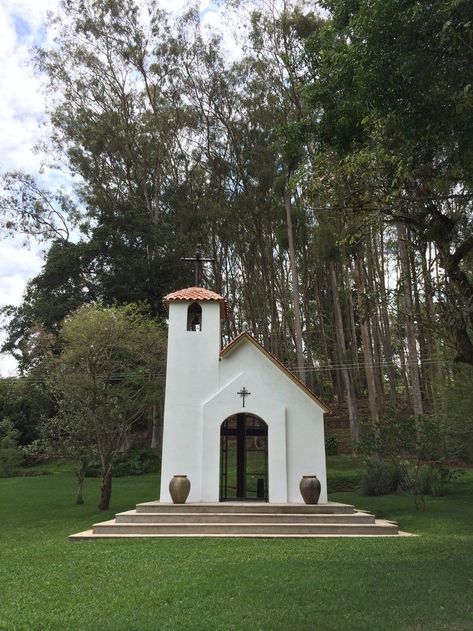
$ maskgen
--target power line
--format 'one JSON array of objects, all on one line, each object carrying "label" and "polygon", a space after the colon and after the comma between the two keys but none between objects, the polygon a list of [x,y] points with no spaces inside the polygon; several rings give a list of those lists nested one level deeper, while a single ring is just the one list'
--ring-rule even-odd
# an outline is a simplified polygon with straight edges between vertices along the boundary
[{"label": "power line", "polygon": [[[374,368],[387,367],[391,366],[401,368],[400,362],[389,362],[384,361],[380,362],[367,363],[361,362],[357,363],[355,362],[343,364],[343,363],[321,366],[306,366],[300,367],[294,366],[286,367],[293,372],[301,372],[324,371],[339,370],[357,368],[366,368],[370,367]],[[439,360],[435,358],[428,358],[413,362],[406,359],[405,366],[414,365],[421,366],[425,364],[438,363],[442,365],[450,364],[454,363],[453,360]]]},{"label": "power line", "polygon": [[[9,376],[5,377],[0,377],[0,381],[18,381],[31,383],[44,384],[47,377],[36,376],[32,377],[28,376]],[[104,381],[106,380],[112,382],[130,380],[135,376],[139,376],[138,373],[122,373],[122,374],[110,376],[100,375],[96,377],[99,381]],[[139,380],[134,380],[136,381],[144,383],[151,380],[156,380],[164,375],[164,372],[147,375],[141,375]],[[69,374],[81,375],[79,376],[86,375],[86,373],[77,372]]]},{"label": "power line", "polygon": [[[300,367],[292,365],[285,365],[285,368],[297,375],[301,373],[341,371],[347,369],[351,370],[355,368],[363,369],[370,368],[374,368],[393,367],[401,369],[402,365],[398,362],[392,361],[382,361],[373,363],[355,362],[327,364],[318,366],[306,366]],[[164,370],[163,372],[141,375],[137,372],[121,373],[110,376],[98,376],[99,381],[108,380],[112,382],[131,380],[135,377],[141,377],[135,381],[144,383],[151,380],[157,380],[164,376]],[[18,381],[41,385],[45,383],[45,377],[39,376],[10,376],[6,377],[1,377],[0,381]],[[454,364],[453,360],[438,359],[432,356],[423,359],[420,361],[411,362],[407,358],[405,363],[406,367],[413,365],[421,366],[427,364],[437,363],[442,366]]]}]

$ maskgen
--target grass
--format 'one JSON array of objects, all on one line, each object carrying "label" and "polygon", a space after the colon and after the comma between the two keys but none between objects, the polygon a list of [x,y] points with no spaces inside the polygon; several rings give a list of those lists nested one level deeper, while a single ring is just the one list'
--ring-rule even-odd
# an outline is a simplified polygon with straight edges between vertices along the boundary
[{"label": "grass", "polygon": [[[52,475],[0,480],[0,629],[7,631],[54,630],[224,630],[351,630],[469,630],[473,629],[473,476],[471,471],[452,484],[446,497],[428,499],[426,512],[415,513],[410,497],[390,496],[375,498],[360,497],[357,491],[334,494],[330,499],[351,503],[400,522],[402,529],[422,535],[418,537],[393,539],[232,540],[175,539],[69,542],[66,537],[137,503],[156,498],[159,489],[156,474],[115,480],[112,500],[114,509],[107,514],[97,513],[98,480],[86,480],[86,505],[73,505],[74,485],[72,471],[56,466]],[[329,471],[357,467],[347,459],[329,466]]]}]

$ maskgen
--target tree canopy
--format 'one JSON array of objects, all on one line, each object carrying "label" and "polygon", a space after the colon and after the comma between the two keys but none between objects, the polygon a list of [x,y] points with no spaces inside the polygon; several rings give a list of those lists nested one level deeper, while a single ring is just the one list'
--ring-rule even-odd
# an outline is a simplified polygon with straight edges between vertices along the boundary
[{"label": "tree canopy", "polygon": [[93,449],[98,453],[101,462],[102,486],[99,509],[108,510],[112,485],[112,464],[120,451],[126,451],[132,428],[152,406],[160,396],[163,382],[165,337],[159,326],[132,304],[126,306],[106,308],[93,305],[83,307],[66,318],[59,334],[59,353],[49,355],[45,365],[47,370],[47,386],[57,403],[59,423],[54,418],[47,422],[43,437],[56,442],[57,446],[82,464]]},{"label": "tree canopy", "polygon": [[0,210],[7,230],[23,231],[50,244],[42,272],[29,283],[22,305],[4,310],[9,319],[4,350],[15,354],[26,379],[41,363],[40,330],[53,337],[60,353],[59,333],[62,320],[83,304],[106,306],[145,303],[156,321],[165,318],[162,297],[170,290],[192,284],[191,272],[182,261],[200,242],[215,260],[204,281],[228,299],[230,316],[222,334],[228,340],[245,326],[318,394],[335,403],[350,416],[351,438],[357,439],[359,418],[369,417],[374,426],[391,409],[418,416],[425,412],[444,413],[446,392],[453,383],[460,388],[473,365],[472,95],[473,75],[473,6],[466,0],[427,2],[420,0],[326,0],[322,3],[291,1],[223,2],[228,26],[241,25],[236,36],[242,54],[231,57],[218,33],[202,30],[200,13],[194,8],[177,17],[164,13],[153,1],[117,0],[63,1],[51,24],[57,37],[50,46],[36,51],[35,62],[51,94],[49,116],[53,132],[49,150],[78,183],[71,196],[41,189],[28,174],[10,174]]}]

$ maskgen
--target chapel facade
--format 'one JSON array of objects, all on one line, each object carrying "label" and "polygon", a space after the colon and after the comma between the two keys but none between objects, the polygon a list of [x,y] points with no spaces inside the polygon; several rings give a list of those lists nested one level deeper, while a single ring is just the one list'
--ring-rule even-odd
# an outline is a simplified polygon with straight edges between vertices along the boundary
[{"label": "chapel facade", "polygon": [[327,493],[323,414],[329,409],[251,335],[244,332],[221,349],[221,321],[227,317],[227,302],[219,294],[200,287],[191,287],[166,295],[165,302],[169,311],[169,323],[160,502],[171,502],[169,483],[173,475],[187,475],[192,485],[187,502],[264,501],[271,503],[301,503],[299,484],[303,475],[316,475],[321,483],[320,503],[327,503]]}]

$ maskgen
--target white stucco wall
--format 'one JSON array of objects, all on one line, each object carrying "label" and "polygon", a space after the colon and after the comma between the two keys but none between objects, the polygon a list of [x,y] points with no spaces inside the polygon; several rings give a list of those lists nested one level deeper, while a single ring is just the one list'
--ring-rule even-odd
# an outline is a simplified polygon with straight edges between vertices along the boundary
[{"label": "white stucco wall", "polygon": [[[263,386],[258,389],[257,396],[253,397],[253,393],[246,399],[245,408],[242,408],[242,400],[237,394],[249,379],[250,373],[246,370],[239,370],[236,365],[237,373],[231,382],[204,404],[202,458],[203,463],[202,484],[202,501],[219,501],[220,428],[222,423],[231,415],[242,412],[254,414],[261,418],[268,424],[268,486],[270,502],[287,502],[286,462],[286,419],[284,406],[273,401],[270,391]],[[223,367],[226,363],[224,359],[221,364],[223,373]]]},{"label": "white stucco wall", "polygon": [[176,301],[169,304],[169,321],[167,367],[165,395],[161,481],[161,501],[171,501],[169,493],[169,482],[174,474],[187,474],[191,482],[191,490],[188,501],[200,501],[201,497],[202,446],[202,403],[216,392],[218,381],[220,342],[220,306],[218,302],[198,302],[202,308],[202,331],[187,331],[187,310],[191,302]]},{"label": "white stucco wall", "polygon": [[[187,309],[190,302],[175,302],[170,303],[167,372],[165,399],[161,485],[161,501],[170,501],[168,486],[173,474],[187,474],[191,482],[190,502],[219,501],[220,432],[221,424],[230,416],[244,411],[258,416],[268,424],[268,479],[269,501],[274,503],[301,502],[299,483],[302,475],[316,474],[322,485],[320,504],[327,501],[323,414],[319,405],[299,387],[259,349],[244,338],[220,360],[220,305],[216,302],[200,302],[202,309],[202,331],[187,332]],[[238,392],[243,386],[252,393],[246,399],[244,409]]]},{"label": "white stucco wall", "polygon": [[[327,492],[323,411],[314,401],[257,348],[249,341],[243,340],[237,347],[222,359],[220,366],[220,383],[225,384],[233,380],[232,387],[228,389],[228,400],[232,402],[234,407],[231,413],[241,412],[241,400],[235,393],[244,386],[253,394],[246,399],[245,410],[258,415],[268,424],[269,486],[269,502],[302,502],[299,485],[302,476],[315,474],[321,482],[322,489],[319,503],[327,503]],[[274,468],[281,467],[286,466],[286,481],[285,500],[278,499],[283,496],[280,479],[281,472]],[[280,446],[271,441],[271,434],[275,440],[284,441],[285,459],[279,453]],[[281,430],[283,413],[285,418],[285,432]],[[271,449],[276,449],[276,453],[271,458]]]}]

